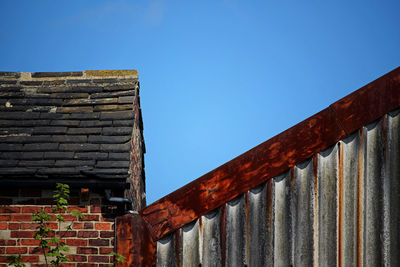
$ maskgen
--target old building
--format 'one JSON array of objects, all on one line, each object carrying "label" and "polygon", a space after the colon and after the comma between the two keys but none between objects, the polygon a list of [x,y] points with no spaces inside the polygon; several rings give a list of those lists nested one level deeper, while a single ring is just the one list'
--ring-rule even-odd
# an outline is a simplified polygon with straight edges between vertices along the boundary
[{"label": "old building", "polygon": [[[39,241],[32,238],[36,225],[30,220],[33,213],[42,208],[51,211],[50,207],[54,204],[53,193],[56,183],[67,183],[71,188],[70,208],[80,210],[86,216],[73,224],[73,228],[63,238],[70,249],[68,266],[105,266],[113,262],[113,257],[109,254],[114,251],[115,217],[128,212],[136,212],[145,206],[144,183],[144,167],[143,156],[145,150],[142,132],[142,123],[140,106],[138,74],[136,70],[123,70],[119,71],[99,71],[35,73],[0,72],[0,265],[7,262],[6,255],[19,254],[23,255],[23,261],[32,267],[43,262],[43,254],[34,250]],[[56,231],[65,231],[60,225],[52,224]],[[74,217],[66,217],[67,221],[74,220]]]},{"label": "old building", "polygon": [[150,233],[157,242],[156,250],[148,249],[148,257],[155,253],[157,266],[400,266],[400,229],[398,225],[400,218],[400,67],[329,106],[325,109],[152,204],[140,211]]},{"label": "old building", "polygon": [[[79,221],[66,241],[71,247],[71,266],[104,266],[113,260],[108,253],[114,250],[127,258],[124,266],[379,266],[399,266],[400,241],[400,117],[400,68],[397,68],[303,121],[148,206],[144,204],[143,140],[136,71],[94,71],[63,73],[1,73],[1,141],[0,146],[1,166],[0,255],[21,254],[33,267],[42,259],[31,250],[37,244],[32,238],[33,226],[29,219],[32,211],[51,204],[49,189],[58,181],[66,182],[75,188],[70,204],[86,213],[87,218]],[[6,262],[5,256],[0,256],[1,262]]]}]

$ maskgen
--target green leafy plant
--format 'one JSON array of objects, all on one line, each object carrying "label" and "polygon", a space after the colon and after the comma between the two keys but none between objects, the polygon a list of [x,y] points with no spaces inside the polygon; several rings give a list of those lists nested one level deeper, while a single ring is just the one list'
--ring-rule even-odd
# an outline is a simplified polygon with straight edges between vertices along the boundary
[{"label": "green leafy plant", "polygon": [[[61,223],[66,221],[63,214],[69,214],[75,217],[76,220],[85,217],[77,210],[68,210],[68,203],[70,191],[68,184],[57,183],[53,198],[55,202],[55,205],[52,210],[52,214],[50,214],[43,209],[36,212],[32,215],[32,220],[38,224],[33,238],[40,241],[39,245],[34,249],[41,251],[44,256],[46,266],[54,266],[61,267],[63,262],[69,261],[69,259],[64,253],[70,251],[63,240],[64,236],[71,230],[74,220],[69,225],[65,227],[65,231],[61,231],[58,233],[49,226],[50,223],[56,221],[60,227],[57,228],[61,230]],[[23,256],[19,255],[17,256],[9,256],[10,261],[9,265],[17,267],[23,267],[26,265],[21,262]]]},{"label": "green leafy plant", "polygon": [[26,266],[25,263],[22,263],[22,256],[20,255],[11,255],[7,257],[10,262],[9,265],[11,266],[20,267],[24,267]]},{"label": "green leafy plant", "polygon": [[120,254],[115,252],[111,252],[110,255],[113,256],[114,256],[114,260],[113,264],[110,264],[110,267],[117,265],[115,264],[120,264],[125,263],[126,259],[123,255]]}]

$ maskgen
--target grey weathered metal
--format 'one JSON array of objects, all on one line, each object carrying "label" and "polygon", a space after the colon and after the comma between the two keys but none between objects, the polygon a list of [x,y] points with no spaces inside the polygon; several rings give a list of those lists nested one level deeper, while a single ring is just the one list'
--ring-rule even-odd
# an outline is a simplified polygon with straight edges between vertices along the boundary
[{"label": "grey weathered metal", "polygon": [[296,165],[285,172],[237,197],[215,210],[182,227],[172,234],[166,236],[157,242],[157,266],[252,266],[400,266],[400,187],[400,109],[387,114],[379,120],[365,126],[329,148]]}]

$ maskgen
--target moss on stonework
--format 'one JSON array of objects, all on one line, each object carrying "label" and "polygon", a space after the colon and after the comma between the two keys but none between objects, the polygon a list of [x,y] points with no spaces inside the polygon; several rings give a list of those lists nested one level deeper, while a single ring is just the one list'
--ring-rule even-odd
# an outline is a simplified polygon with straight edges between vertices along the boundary
[{"label": "moss on stonework", "polygon": [[138,71],[136,70],[87,70],[85,72],[87,76],[102,76],[100,77],[109,76],[113,76],[111,77],[120,76],[133,76],[138,77]]}]

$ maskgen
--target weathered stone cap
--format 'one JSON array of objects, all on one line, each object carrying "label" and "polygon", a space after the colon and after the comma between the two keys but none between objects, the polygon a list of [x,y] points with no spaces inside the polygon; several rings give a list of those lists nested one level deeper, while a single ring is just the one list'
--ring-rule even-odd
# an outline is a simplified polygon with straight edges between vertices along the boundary
[{"label": "weathered stone cap", "polygon": [[141,128],[141,122],[138,95],[139,91],[138,72],[134,70],[90,70],[73,72],[0,72],[0,178],[21,177],[53,177],[74,178],[123,179],[129,175],[131,142],[134,127]]}]

